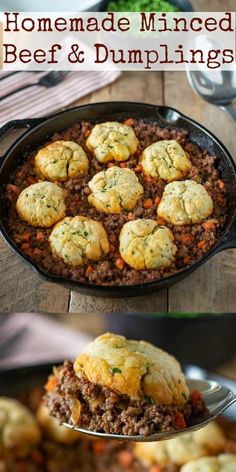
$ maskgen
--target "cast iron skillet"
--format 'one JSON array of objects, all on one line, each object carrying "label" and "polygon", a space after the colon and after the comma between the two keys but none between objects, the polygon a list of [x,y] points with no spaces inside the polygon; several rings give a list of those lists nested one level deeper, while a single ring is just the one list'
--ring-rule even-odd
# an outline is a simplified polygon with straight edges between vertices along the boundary
[{"label": "cast iron skillet", "polygon": [[[67,287],[89,295],[105,297],[126,297],[142,295],[166,288],[188,276],[214,255],[225,249],[236,248],[236,166],[230,154],[221,142],[211,133],[201,125],[172,108],[132,102],[105,102],[86,105],[67,110],[47,118],[18,120],[10,122],[0,130],[0,139],[8,132],[17,128],[26,128],[24,134],[18,139],[14,143],[2,158],[2,165],[0,171],[0,183],[1,187],[0,200],[0,208],[1,232],[5,240],[17,254],[43,277],[49,281],[62,284]],[[229,216],[224,234],[215,246],[199,260],[190,266],[168,277],[155,281],[129,286],[104,286],[92,284],[80,283],[61,276],[56,276],[48,273],[37,264],[25,256],[8,234],[7,209],[4,197],[5,184],[9,182],[10,175],[14,170],[23,152],[36,149],[45,142],[53,133],[61,131],[72,126],[77,121],[86,120],[91,122],[124,119],[128,117],[158,122],[159,126],[180,129],[188,130],[190,140],[217,157],[217,165],[229,187],[229,203],[228,212]]]}]

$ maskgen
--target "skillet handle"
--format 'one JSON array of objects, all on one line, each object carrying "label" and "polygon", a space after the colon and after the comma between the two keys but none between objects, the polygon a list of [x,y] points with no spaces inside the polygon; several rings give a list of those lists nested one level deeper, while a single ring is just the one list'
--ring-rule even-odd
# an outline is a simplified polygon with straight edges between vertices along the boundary
[{"label": "skillet handle", "polygon": [[16,137],[18,138],[16,139],[14,138],[13,142],[11,142],[7,149],[0,157],[3,161],[5,159],[6,155],[16,141],[31,129],[38,125],[39,124],[47,120],[48,119],[46,117],[42,118],[34,118],[30,119],[14,120],[7,123],[1,128],[0,129],[0,143],[2,138],[3,140],[5,136],[9,134],[10,137],[11,132],[22,129],[22,133]]}]

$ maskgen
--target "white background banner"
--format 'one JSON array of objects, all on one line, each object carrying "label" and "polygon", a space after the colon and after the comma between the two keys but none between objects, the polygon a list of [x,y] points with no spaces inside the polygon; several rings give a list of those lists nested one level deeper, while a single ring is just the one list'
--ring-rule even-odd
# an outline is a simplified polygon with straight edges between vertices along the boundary
[{"label": "white background banner", "polygon": [[125,70],[174,70],[178,71],[187,69],[216,70],[222,69],[229,70],[235,68],[235,12],[222,12],[208,13],[204,12],[184,13],[119,13],[65,12],[4,12],[0,14],[3,27],[3,43],[2,47],[3,61],[3,70],[7,71],[16,70],[71,70],[75,71],[92,70],[110,70],[114,69]]}]

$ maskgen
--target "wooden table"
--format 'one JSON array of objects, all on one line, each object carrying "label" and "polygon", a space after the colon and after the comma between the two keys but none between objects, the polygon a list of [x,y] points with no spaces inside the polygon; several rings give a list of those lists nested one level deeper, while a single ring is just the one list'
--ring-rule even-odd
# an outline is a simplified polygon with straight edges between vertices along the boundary
[{"label": "wooden table", "polygon": [[[0,244],[1,276],[0,291],[1,311],[40,311],[56,313],[63,312],[78,312],[82,313],[112,311],[134,311],[138,312],[159,311],[232,312],[236,311],[236,292],[235,288],[236,268],[236,250],[229,250],[217,255],[187,279],[166,290],[142,297],[123,299],[110,299],[85,296],[57,285],[45,282],[17,257],[1,239]],[[117,82],[84,98],[75,104],[91,103],[99,101],[122,100],[131,100],[175,107],[204,125],[220,138],[234,156],[236,150],[235,137],[236,127],[234,122],[222,111],[217,108],[206,103],[192,92],[184,72],[167,72],[163,73],[151,72],[124,73]],[[234,10],[236,0],[212,0],[208,3],[203,0],[193,0],[195,10],[202,11],[207,9],[213,11],[221,11]]]}]

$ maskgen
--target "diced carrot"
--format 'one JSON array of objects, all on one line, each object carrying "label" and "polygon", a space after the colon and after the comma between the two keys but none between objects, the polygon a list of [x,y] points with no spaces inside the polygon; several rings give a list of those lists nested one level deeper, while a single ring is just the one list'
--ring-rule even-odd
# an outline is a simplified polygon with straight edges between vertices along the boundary
[{"label": "diced carrot", "polygon": [[127,450],[127,451],[124,450],[119,452],[118,457],[119,462],[122,466],[127,467],[131,466],[134,460],[134,456],[133,456],[132,452]]},{"label": "diced carrot", "polygon": [[157,220],[157,224],[160,225],[164,225],[165,224],[165,220],[159,216],[158,215],[156,222]]},{"label": "diced carrot", "polygon": [[107,445],[106,441],[98,440],[99,441],[95,441],[92,446],[93,447],[93,451],[95,454],[99,454],[103,453],[106,449]]},{"label": "diced carrot", "polygon": [[125,264],[124,260],[121,258],[117,258],[115,263],[117,268],[121,270],[124,268]]},{"label": "diced carrot", "polygon": [[116,248],[115,247],[114,245],[110,243],[110,252],[114,252]]},{"label": "diced carrot", "polygon": [[154,204],[157,205],[159,204],[161,199],[160,198],[159,196],[156,196],[154,200]]},{"label": "diced carrot", "polygon": [[217,182],[218,186],[220,189],[224,189],[225,187],[225,182],[222,180],[218,180]]},{"label": "diced carrot", "polygon": [[201,249],[205,247],[207,242],[206,240],[202,240],[198,242],[197,245],[198,248]]},{"label": "diced carrot", "polygon": [[131,118],[129,118],[125,120],[124,123],[125,125],[132,126],[134,124],[134,120]]},{"label": "diced carrot", "polygon": [[144,180],[149,183],[153,182],[152,181],[152,178],[149,176],[145,176]]},{"label": "diced carrot", "polygon": [[16,185],[12,184],[8,184],[7,186],[7,190],[12,191],[14,193],[19,194],[19,189]]},{"label": "diced carrot", "polygon": [[163,467],[161,465],[155,464],[154,466],[153,464],[149,470],[149,472],[163,472]]},{"label": "diced carrot", "polygon": [[151,208],[153,205],[153,201],[150,199],[146,199],[143,203],[143,207],[146,209]]},{"label": "diced carrot", "polygon": [[193,241],[193,239],[192,235],[187,233],[183,233],[182,235],[181,233],[180,239],[181,243],[186,245],[190,245]]},{"label": "diced carrot", "polygon": [[141,164],[137,164],[136,168],[135,166],[135,170],[137,173],[141,173],[143,170],[143,168]]},{"label": "diced carrot", "polygon": [[197,390],[195,390],[191,392],[190,397],[194,404],[195,403],[201,401],[202,397],[201,398],[201,393]]},{"label": "diced carrot", "polygon": [[42,254],[42,250],[38,248],[34,248],[33,251],[33,255],[38,256],[40,256]]},{"label": "diced carrot", "polygon": [[175,423],[178,429],[182,429],[186,428],[186,423],[184,417],[182,413],[178,411],[176,411],[175,414]]},{"label": "diced carrot", "polygon": [[134,218],[134,216],[132,212],[131,211],[128,215],[128,221],[132,221]]},{"label": "diced carrot", "polygon": [[85,133],[86,138],[87,137],[91,134],[91,130],[87,130]]},{"label": "diced carrot", "polygon": [[204,222],[202,226],[204,227],[204,229],[208,231],[209,230],[213,229],[215,227],[215,223],[211,221],[207,221],[205,222]]},{"label": "diced carrot", "polygon": [[39,450],[34,450],[32,453],[32,458],[34,463],[37,464],[43,464],[44,460],[43,461],[43,457]]},{"label": "diced carrot", "polygon": [[91,265],[89,265],[86,270],[86,273],[92,273],[94,269],[93,268]]},{"label": "diced carrot", "polygon": [[30,244],[25,242],[26,243],[21,244],[21,249],[24,251],[26,251],[30,249]]},{"label": "diced carrot", "polygon": [[36,178],[32,176],[28,176],[27,178],[27,182],[30,186],[31,185],[37,182],[37,179]]},{"label": "diced carrot", "polygon": [[141,150],[138,148],[137,148],[134,154],[138,156],[141,154]]},{"label": "diced carrot", "polygon": [[29,241],[31,237],[31,233],[30,232],[26,232],[22,234],[22,241],[27,242]]},{"label": "diced carrot", "polygon": [[21,179],[24,175],[23,171],[21,170],[19,170],[16,174],[16,178],[17,178]]},{"label": "diced carrot", "polygon": [[58,384],[58,380],[54,375],[50,375],[47,382],[45,386],[46,391],[51,392],[55,391],[56,388]]},{"label": "diced carrot", "polygon": [[185,256],[183,259],[184,264],[186,265],[190,264],[191,260],[191,257],[189,256]]},{"label": "diced carrot", "polygon": [[107,167],[109,168],[115,166],[115,163],[111,162],[108,162]]},{"label": "diced carrot", "polygon": [[122,162],[118,165],[122,168],[126,168],[126,163],[124,162]]},{"label": "diced carrot", "polygon": [[44,238],[44,234],[41,232],[37,232],[36,236],[36,240],[39,242],[41,242]]}]

